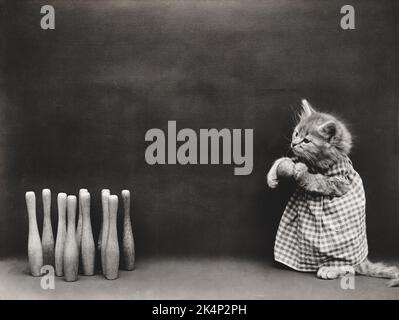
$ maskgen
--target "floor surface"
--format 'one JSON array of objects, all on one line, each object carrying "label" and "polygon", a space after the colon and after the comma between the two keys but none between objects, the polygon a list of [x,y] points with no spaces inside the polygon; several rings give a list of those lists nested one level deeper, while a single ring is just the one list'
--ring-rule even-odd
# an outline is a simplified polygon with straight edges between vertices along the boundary
[{"label": "floor surface", "polygon": [[399,299],[399,287],[393,288],[386,287],[386,280],[357,276],[355,280],[355,290],[342,290],[340,280],[318,280],[314,274],[297,272],[280,268],[272,263],[228,258],[220,258],[208,259],[203,258],[189,259],[176,258],[154,259],[143,259],[138,261],[136,271],[121,271],[118,280],[106,280],[102,275],[88,276],[80,276],[77,282],[65,282],[61,277],[56,277],[54,290],[42,290],[41,285],[41,277],[31,277],[28,272],[28,265],[26,259],[12,259],[0,260],[0,299],[245,299]]}]

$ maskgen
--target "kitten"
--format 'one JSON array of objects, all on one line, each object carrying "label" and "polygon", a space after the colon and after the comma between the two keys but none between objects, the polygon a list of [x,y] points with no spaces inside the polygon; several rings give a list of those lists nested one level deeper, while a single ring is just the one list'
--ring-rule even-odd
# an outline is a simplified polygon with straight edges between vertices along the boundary
[{"label": "kitten", "polygon": [[352,146],[351,135],[344,123],[332,115],[315,111],[306,100],[302,100],[303,111],[292,135],[291,149],[294,154],[293,158],[282,158],[275,161],[267,176],[268,187],[274,188],[279,185],[278,166],[285,161],[284,168],[292,168],[292,171],[284,172],[284,176],[288,175],[297,183],[297,189],[291,197],[283,214],[276,237],[274,252],[275,260],[280,262],[298,271],[316,271],[318,277],[324,279],[334,279],[346,274],[359,274],[369,276],[395,279],[389,283],[393,286],[399,284],[399,269],[395,267],[390,267],[380,263],[372,263],[367,259],[368,251],[365,220],[365,195],[362,181],[359,175],[353,168],[352,163],[348,156]]}]

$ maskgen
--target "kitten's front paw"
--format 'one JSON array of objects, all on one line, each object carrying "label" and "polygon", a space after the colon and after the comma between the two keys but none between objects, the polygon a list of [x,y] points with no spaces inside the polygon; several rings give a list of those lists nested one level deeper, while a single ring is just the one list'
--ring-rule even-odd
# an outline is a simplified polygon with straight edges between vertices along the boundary
[{"label": "kitten's front paw", "polygon": [[301,162],[297,162],[299,163],[295,163],[294,170],[294,178],[297,179],[302,176],[302,175],[308,171],[308,169],[307,165]]},{"label": "kitten's front paw", "polygon": [[291,159],[284,157],[275,161],[268,173],[267,176],[267,183],[270,188],[275,188],[278,186],[279,182],[277,172],[278,167],[280,163],[288,159],[289,160],[291,161]]},{"label": "kitten's front paw", "polygon": [[283,160],[282,160],[277,167],[277,170],[276,170],[278,178],[289,178],[293,176],[294,174],[294,163],[291,159],[287,158]]},{"label": "kitten's front paw", "polygon": [[279,182],[276,174],[276,170],[270,170],[267,176],[267,183],[270,188],[275,188],[277,187]]}]

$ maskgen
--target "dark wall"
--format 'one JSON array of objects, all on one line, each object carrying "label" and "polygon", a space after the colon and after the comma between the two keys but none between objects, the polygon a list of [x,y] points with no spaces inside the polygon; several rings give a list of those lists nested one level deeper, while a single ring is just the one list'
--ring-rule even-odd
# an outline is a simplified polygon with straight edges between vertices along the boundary
[{"label": "dark wall", "polygon": [[[346,31],[339,28],[341,1],[51,1],[56,11],[56,30],[44,31],[39,27],[41,1],[4,1],[1,8],[2,38],[1,48],[3,73],[0,85],[1,130],[0,185],[0,254],[5,255],[25,253],[27,237],[27,217],[24,199],[24,191],[35,190],[39,199],[43,187],[52,188],[54,204],[57,192],[77,193],[79,187],[87,187],[93,194],[93,227],[97,237],[100,219],[100,189],[106,187],[115,192],[127,187],[133,191],[133,218],[138,254],[173,254],[246,255],[271,258],[275,231],[289,195],[289,188],[273,191],[266,189],[265,174],[274,159],[286,153],[300,98],[305,97],[321,110],[333,112],[348,120],[356,139],[352,159],[363,179],[367,195],[368,232],[371,252],[375,255],[399,254],[397,183],[398,31],[397,1],[350,1],[356,10],[356,30]],[[254,170],[250,176],[233,176],[233,166],[200,165],[185,166],[177,165],[149,166],[144,159],[146,131],[151,128],[166,129],[168,120],[176,120],[178,128],[254,128]],[[53,228],[57,222],[55,205]]]}]

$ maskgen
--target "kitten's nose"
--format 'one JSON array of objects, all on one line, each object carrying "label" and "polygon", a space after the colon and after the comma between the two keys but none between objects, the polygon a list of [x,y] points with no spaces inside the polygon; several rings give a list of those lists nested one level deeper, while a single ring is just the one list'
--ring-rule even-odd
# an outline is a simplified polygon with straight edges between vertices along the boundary
[{"label": "kitten's nose", "polygon": [[291,148],[293,148],[301,142],[301,140],[297,138],[294,138],[291,143]]}]

